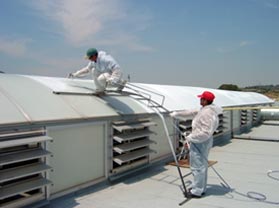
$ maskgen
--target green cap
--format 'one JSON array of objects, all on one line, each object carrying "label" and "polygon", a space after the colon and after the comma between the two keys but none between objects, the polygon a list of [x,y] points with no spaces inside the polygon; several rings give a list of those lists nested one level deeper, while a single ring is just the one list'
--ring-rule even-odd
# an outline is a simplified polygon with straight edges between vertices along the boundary
[{"label": "green cap", "polygon": [[90,57],[97,54],[98,52],[96,48],[89,48],[86,53],[86,57],[85,58],[89,59]]}]

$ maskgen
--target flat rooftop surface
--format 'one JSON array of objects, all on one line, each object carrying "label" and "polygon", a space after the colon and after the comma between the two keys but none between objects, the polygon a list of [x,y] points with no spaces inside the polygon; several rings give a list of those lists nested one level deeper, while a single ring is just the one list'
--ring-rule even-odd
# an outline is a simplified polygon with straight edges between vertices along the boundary
[{"label": "flat rooftop surface", "polygon": [[259,126],[251,128],[249,132],[243,133],[240,135],[235,135],[235,138],[250,139],[268,141],[275,141],[279,142],[279,133],[278,135],[279,127],[279,121],[275,121],[269,120],[270,121],[265,121]]},{"label": "flat rooftop surface", "polygon": [[[70,208],[74,207],[85,208],[150,208],[173,208],[177,207],[200,208],[248,208],[246,207],[260,208],[279,207],[279,173],[277,172],[279,169],[279,142],[271,141],[262,141],[231,139],[230,141],[218,146],[214,146],[211,150],[209,160],[216,160],[218,163],[213,166],[220,176],[219,178],[212,168],[209,168],[208,176],[208,189],[205,196],[199,199],[192,199],[181,206],[178,204],[185,199],[181,190],[181,181],[176,167],[164,164],[153,166],[135,174],[114,184],[100,184],[51,201],[46,207],[57,208]],[[188,168],[181,168],[183,175],[187,175],[184,179],[188,188],[192,177]],[[275,172],[267,174],[271,169]],[[227,183],[230,187],[225,187]]]}]

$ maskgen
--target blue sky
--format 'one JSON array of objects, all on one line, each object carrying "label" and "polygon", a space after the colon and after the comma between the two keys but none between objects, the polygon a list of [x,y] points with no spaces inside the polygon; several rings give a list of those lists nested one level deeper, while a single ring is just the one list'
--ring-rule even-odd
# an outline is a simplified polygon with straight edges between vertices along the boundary
[{"label": "blue sky", "polygon": [[279,84],[279,0],[146,0],[140,1],[134,0],[2,0],[0,8],[0,70],[13,74],[21,74],[60,77],[66,77],[68,73],[75,71],[88,64],[83,58],[86,50],[91,47],[108,52],[117,60],[125,74],[125,78],[129,74],[133,82],[207,87],[216,88],[223,84],[236,84],[241,87],[262,84]]}]

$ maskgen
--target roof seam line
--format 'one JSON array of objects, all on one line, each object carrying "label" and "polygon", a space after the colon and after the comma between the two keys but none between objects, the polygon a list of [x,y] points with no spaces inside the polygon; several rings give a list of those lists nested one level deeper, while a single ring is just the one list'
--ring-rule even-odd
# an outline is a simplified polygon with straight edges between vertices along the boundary
[{"label": "roof seam line", "polygon": [[20,106],[12,96],[8,94],[9,93],[0,86],[0,90],[2,93],[11,103],[15,105],[15,106],[25,118],[27,121],[31,123],[32,121],[31,117],[26,113],[24,109]]}]

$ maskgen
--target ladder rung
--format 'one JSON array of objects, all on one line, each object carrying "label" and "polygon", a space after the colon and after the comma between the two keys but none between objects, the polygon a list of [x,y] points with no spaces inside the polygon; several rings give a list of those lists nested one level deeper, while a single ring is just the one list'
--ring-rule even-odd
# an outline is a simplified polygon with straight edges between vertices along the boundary
[{"label": "ladder rung", "polygon": [[135,98],[138,100],[151,100],[148,98],[141,97],[139,98]]}]

